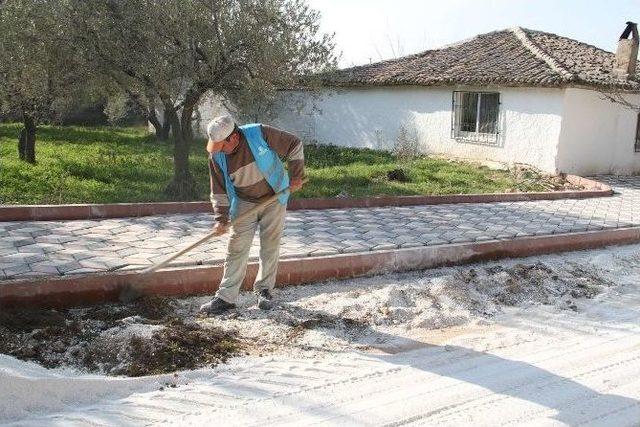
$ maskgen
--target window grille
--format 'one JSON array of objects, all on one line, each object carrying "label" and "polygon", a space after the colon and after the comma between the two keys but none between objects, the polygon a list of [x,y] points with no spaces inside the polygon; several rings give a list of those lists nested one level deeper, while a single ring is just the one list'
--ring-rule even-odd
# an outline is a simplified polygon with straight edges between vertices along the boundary
[{"label": "window grille", "polygon": [[500,102],[499,93],[489,92],[470,92],[454,91],[452,102],[452,137],[465,143],[465,141],[493,145],[497,145],[499,132],[499,110]]}]

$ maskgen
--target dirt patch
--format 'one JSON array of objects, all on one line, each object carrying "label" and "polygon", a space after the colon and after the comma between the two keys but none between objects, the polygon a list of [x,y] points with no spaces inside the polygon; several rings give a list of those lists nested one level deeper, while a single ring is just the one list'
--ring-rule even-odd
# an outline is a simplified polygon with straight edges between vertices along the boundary
[{"label": "dirt patch", "polygon": [[516,164],[509,170],[515,182],[515,188],[506,190],[507,192],[522,191],[532,191],[533,188],[538,187],[543,191],[570,191],[583,190],[585,187],[570,183],[564,175],[552,175],[544,173],[528,165],[520,164]]},{"label": "dirt patch", "polygon": [[410,179],[405,170],[398,168],[397,168],[387,172],[387,179],[391,181],[406,182],[410,182]]},{"label": "dirt patch", "polygon": [[[533,264],[519,264],[506,268],[499,265],[479,270],[471,269],[457,273],[452,280],[464,283],[471,290],[460,301],[464,304],[470,304],[471,308],[477,312],[495,312],[498,306],[512,306],[538,304],[556,305],[561,308],[568,307],[575,310],[573,299],[582,298],[592,298],[612,283],[594,271],[589,270],[575,264],[568,263],[565,269],[555,270],[539,261]],[[478,298],[472,297],[475,293],[486,298]]]},{"label": "dirt patch", "polygon": [[162,320],[175,315],[171,300],[165,297],[153,296],[149,296],[141,298],[130,304],[109,304],[102,306],[97,306],[79,311],[94,320],[104,321],[108,324],[113,325],[122,319],[133,316],[137,316],[149,320]]},{"label": "dirt patch", "polygon": [[53,310],[15,310],[3,311],[0,315],[0,352],[25,360],[34,361],[48,368],[63,367],[72,367],[91,372],[117,375],[138,376],[173,372],[179,370],[211,366],[224,362],[240,349],[239,343],[233,334],[214,327],[207,327],[194,322],[187,322],[177,316],[171,300],[157,297],[143,298],[133,304],[111,304],[88,308],[59,311]]}]

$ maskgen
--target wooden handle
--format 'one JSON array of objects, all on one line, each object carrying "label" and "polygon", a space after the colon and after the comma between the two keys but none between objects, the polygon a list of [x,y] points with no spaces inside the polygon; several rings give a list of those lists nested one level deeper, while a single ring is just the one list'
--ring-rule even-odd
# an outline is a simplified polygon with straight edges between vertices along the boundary
[{"label": "wooden handle", "polygon": [[[196,247],[204,243],[216,235],[216,232],[210,232],[202,238],[176,253],[158,263],[153,265],[142,271],[142,274],[152,273],[166,266],[172,261],[190,251]],[[285,192],[290,189],[287,187],[271,196],[266,200],[246,211],[231,221],[232,225],[237,222],[243,220],[262,208],[270,204],[276,200]],[[302,183],[305,184],[309,179],[303,179]]]}]

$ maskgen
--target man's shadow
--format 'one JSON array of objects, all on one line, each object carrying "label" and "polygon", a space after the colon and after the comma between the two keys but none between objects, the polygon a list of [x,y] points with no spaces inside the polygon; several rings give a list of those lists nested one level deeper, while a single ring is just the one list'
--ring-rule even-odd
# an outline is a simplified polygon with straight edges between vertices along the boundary
[{"label": "man's shadow", "polygon": [[[624,420],[633,419],[640,421],[640,401],[619,395],[601,393],[575,381],[525,362],[509,359],[459,346],[451,345],[439,346],[389,334],[376,330],[366,323],[333,315],[323,311],[283,305],[280,309],[288,312],[292,316],[275,319],[291,326],[306,329],[322,328],[328,333],[342,339],[349,336],[350,329],[354,336],[367,336],[369,341],[385,343],[398,343],[400,346],[381,347],[388,354],[369,354],[386,362],[414,368],[426,372],[476,385],[498,394],[525,400],[555,411],[554,419],[569,425],[590,421],[591,417],[583,414],[596,406],[598,410],[594,417],[615,413],[626,412]],[[425,419],[435,413],[443,413],[441,409],[434,408],[434,413],[428,412],[412,416],[406,420],[413,422]],[[449,361],[454,357],[459,360],[453,364]],[[509,376],[509,381],[503,381],[503,376]],[[472,401],[460,402],[460,406]],[[526,422],[530,418],[524,418],[521,422]],[[458,411],[454,406],[450,411]],[[538,385],[532,386],[532,380]]]}]

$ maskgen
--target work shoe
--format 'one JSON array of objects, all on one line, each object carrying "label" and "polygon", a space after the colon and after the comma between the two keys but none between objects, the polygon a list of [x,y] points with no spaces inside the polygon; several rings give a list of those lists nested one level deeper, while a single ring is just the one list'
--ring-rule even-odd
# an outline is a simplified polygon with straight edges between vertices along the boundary
[{"label": "work shoe", "polygon": [[270,310],[272,309],[274,305],[273,298],[269,290],[265,289],[258,291],[257,295],[258,307],[263,310]]},{"label": "work shoe", "polygon": [[222,299],[217,297],[216,297],[211,301],[206,303],[201,306],[199,312],[210,315],[215,314],[220,314],[225,312],[231,309],[236,308],[236,304],[229,303]]}]

